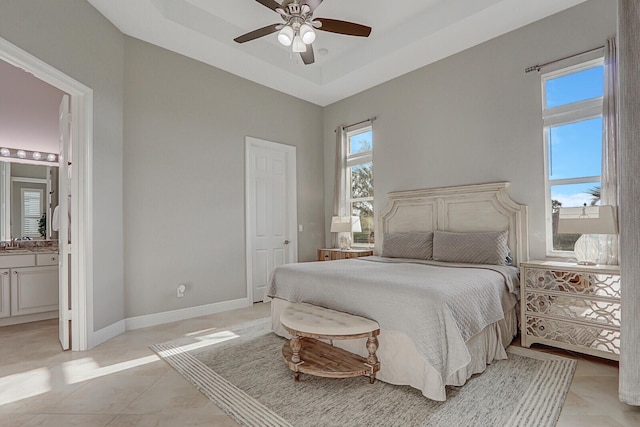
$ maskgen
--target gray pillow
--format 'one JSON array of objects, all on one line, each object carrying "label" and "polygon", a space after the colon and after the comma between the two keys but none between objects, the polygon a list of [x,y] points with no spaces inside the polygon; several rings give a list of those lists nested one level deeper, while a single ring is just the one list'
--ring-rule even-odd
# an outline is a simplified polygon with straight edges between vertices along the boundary
[{"label": "gray pillow", "polygon": [[413,232],[409,233],[385,233],[383,237],[383,246],[382,257],[418,259],[429,260],[433,258],[433,232]]},{"label": "gray pillow", "polygon": [[440,261],[481,264],[504,265],[509,252],[507,244],[508,230],[500,232],[468,233],[459,233],[438,231],[434,232],[433,245],[433,260]]}]

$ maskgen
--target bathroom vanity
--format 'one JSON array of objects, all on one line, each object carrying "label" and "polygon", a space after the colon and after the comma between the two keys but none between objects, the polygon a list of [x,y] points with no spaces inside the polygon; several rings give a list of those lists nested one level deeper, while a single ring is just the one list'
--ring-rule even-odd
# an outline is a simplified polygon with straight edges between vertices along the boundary
[{"label": "bathroom vanity", "polygon": [[54,318],[58,318],[58,294],[59,290],[58,257],[57,248],[49,247],[33,247],[29,248],[10,248],[0,249],[0,326],[4,326]]}]

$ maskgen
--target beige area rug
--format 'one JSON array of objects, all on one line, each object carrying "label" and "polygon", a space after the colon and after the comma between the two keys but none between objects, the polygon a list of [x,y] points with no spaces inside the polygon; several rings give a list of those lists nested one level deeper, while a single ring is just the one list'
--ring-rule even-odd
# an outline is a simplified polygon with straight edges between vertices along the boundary
[{"label": "beige area rug", "polygon": [[554,426],[560,414],[577,363],[573,360],[514,347],[509,348],[509,360],[498,361],[489,366],[483,374],[474,376],[462,387],[447,387],[447,402],[437,402],[427,399],[417,390],[407,386],[396,386],[377,381],[371,386],[367,378],[331,379],[302,375],[297,384],[282,358],[281,349],[286,341],[271,332],[269,318],[234,328],[216,330],[170,342],[151,346],[153,350],[210,399],[243,426],[456,426],[491,426]]}]

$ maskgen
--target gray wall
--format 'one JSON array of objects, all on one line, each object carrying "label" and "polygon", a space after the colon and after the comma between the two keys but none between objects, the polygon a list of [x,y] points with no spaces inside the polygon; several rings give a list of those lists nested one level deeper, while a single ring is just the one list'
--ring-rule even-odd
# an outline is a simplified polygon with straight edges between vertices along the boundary
[{"label": "gray wall", "polygon": [[[322,108],[253,83],[220,70],[135,39],[127,37],[125,53],[124,192],[125,316],[130,317],[237,299],[246,297],[244,210],[244,138],[249,136],[297,146],[298,223],[304,225],[305,231],[299,234],[299,261],[315,260],[315,252],[324,242],[323,189]],[[187,283],[187,292],[184,298],[176,299],[176,288],[179,283]]]},{"label": "gray wall", "polygon": [[98,330],[124,318],[122,234],[122,139],[124,48],[124,36],[85,0],[0,0],[0,36],[94,90],[94,125],[93,200],[94,264],[93,274],[94,322],[93,329]]},{"label": "gray wall", "polygon": [[354,123],[374,115],[380,117],[374,124],[374,154],[375,208],[378,213],[387,202],[386,194],[391,191],[502,181],[511,181],[510,195],[518,202],[529,205],[530,257],[545,258],[545,232],[541,86],[538,73],[524,74],[525,68],[603,45],[607,38],[616,33],[616,4],[608,0],[593,0],[500,37],[331,105],[325,109],[324,133],[325,183],[325,214],[328,219],[332,211],[335,142],[334,129],[340,124]]}]

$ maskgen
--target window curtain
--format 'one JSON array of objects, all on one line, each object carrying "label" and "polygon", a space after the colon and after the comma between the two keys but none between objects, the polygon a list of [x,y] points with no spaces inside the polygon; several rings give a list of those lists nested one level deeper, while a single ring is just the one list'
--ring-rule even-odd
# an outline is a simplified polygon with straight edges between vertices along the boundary
[{"label": "window curtain", "polygon": [[[333,212],[333,216],[347,216],[346,197],[347,199],[346,190],[347,186],[346,165],[347,144],[346,131],[345,126],[341,126],[336,129],[336,145],[335,180],[334,189]],[[339,247],[337,233],[332,233],[331,241],[334,248]]]},{"label": "window curtain", "polygon": [[[618,109],[618,70],[616,38],[614,37],[607,40],[605,47],[604,70],[603,123],[603,143],[601,190],[600,199],[602,205],[612,205],[617,209],[619,197],[618,188]],[[601,235],[600,240],[600,255],[599,264],[618,264],[619,240],[617,235]]]},{"label": "window curtain", "polygon": [[640,204],[637,199],[640,192],[640,128],[640,98],[638,94],[640,90],[640,35],[640,3],[636,0],[618,0],[619,79],[620,147],[620,170],[620,249],[621,283],[622,291],[619,388],[619,400],[632,405],[640,406],[640,265],[637,258],[640,251]]}]

